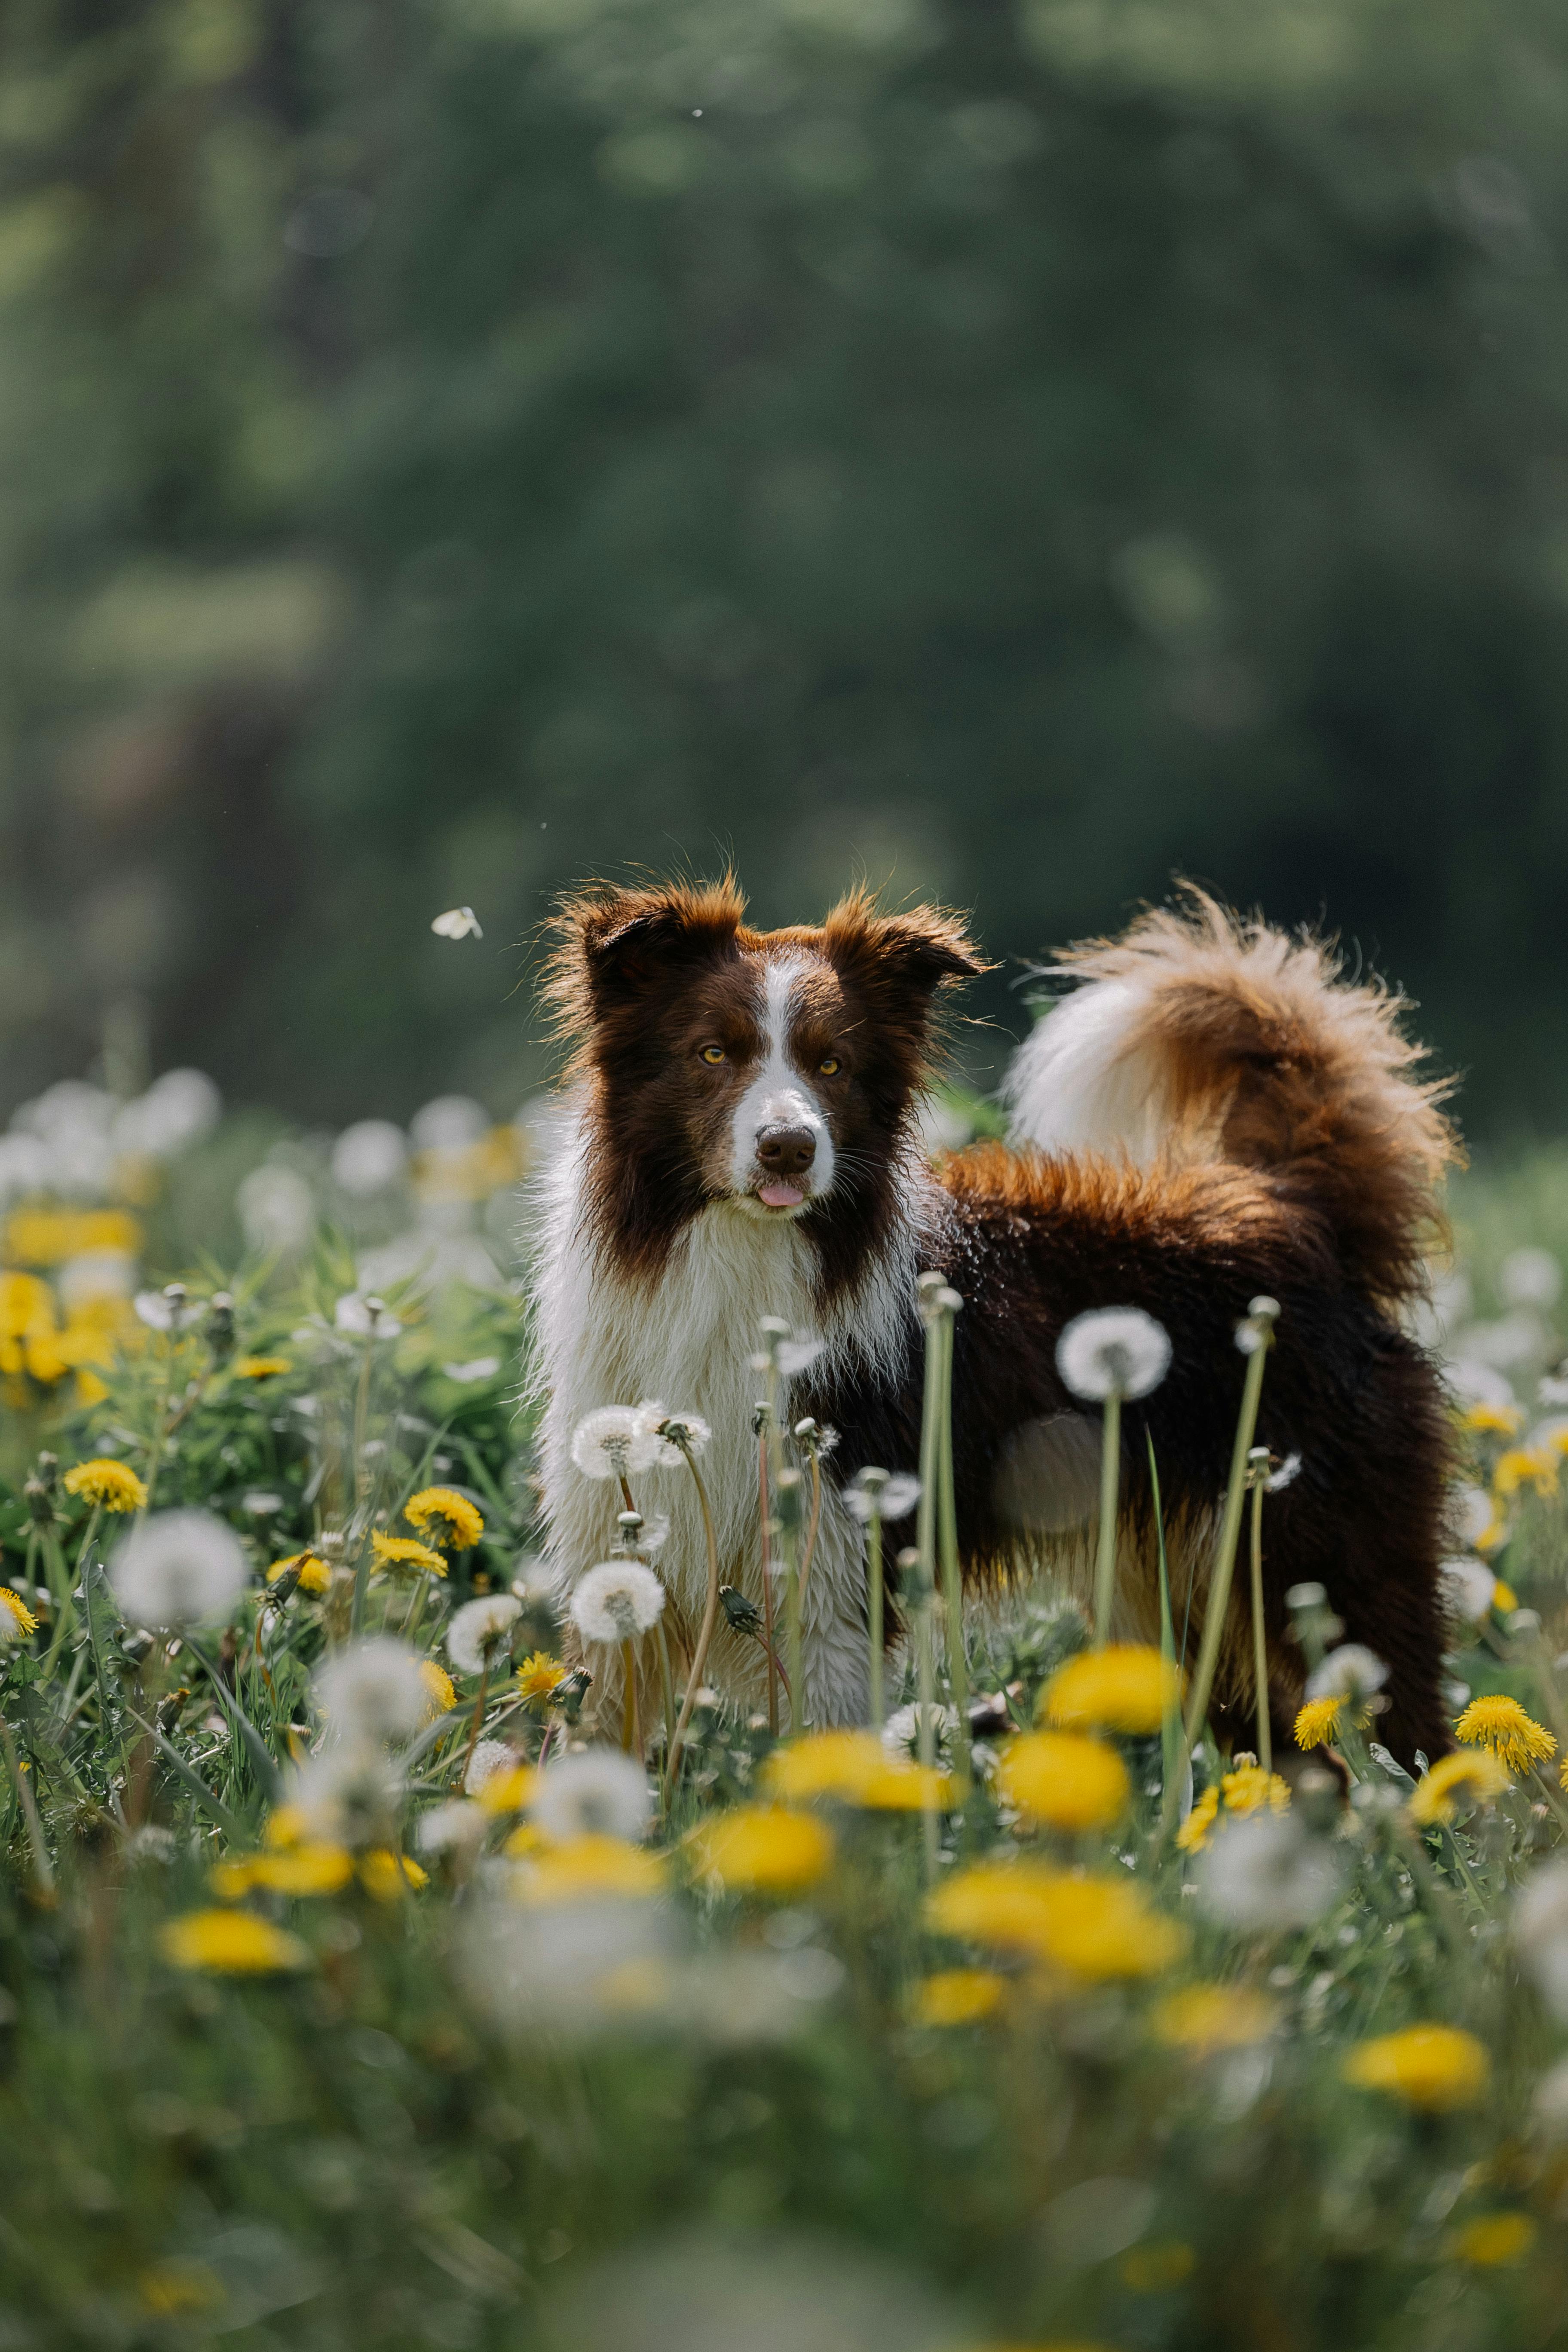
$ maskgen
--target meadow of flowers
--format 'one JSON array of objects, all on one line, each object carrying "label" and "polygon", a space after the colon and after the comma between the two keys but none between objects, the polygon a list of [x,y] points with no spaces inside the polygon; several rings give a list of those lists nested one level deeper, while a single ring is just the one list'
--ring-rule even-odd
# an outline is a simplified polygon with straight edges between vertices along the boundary
[{"label": "meadow of flowers", "polygon": [[[1208,1659],[1173,1593],[1159,1649],[1112,1639],[1117,1558],[1102,1542],[1089,1602],[1022,1586],[961,1617],[942,1423],[953,1297],[930,1288],[925,1459],[847,1467],[873,1560],[920,1480],[917,1543],[900,1556],[869,1727],[835,1732],[795,1721],[800,1602],[828,1432],[790,1421],[787,1383],[812,1335],[764,1326],[755,1357],[769,1575],[686,1618],[671,1596],[659,1524],[675,1480],[700,1482],[708,1432],[684,1402],[606,1397],[577,1434],[578,1475],[619,1482],[622,1540],[559,1611],[540,1563],[516,1245],[531,1118],[498,1128],[461,1097],[329,1138],[264,1138],[226,1121],[205,1079],[175,1072],[128,1104],[87,1087],[55,1088],[0,1138],[0,2352],[49,2346],[532,2347],[1177,2352],[1355,2346],[1439,2352],[1555,2342],[1568,2282],[1568,1384],[1559,1306],[1563,1169],[1546,1158],[1460,1193],[1461,1263],[1437,1275],[1425,1337],[1446,1355],[1469,1475],[1453,1498],[1451,1756],[1409,1777],[1377,1740],[1383,1662],[1345,1643],[1321,1585],[1290,1596],[1310,1682],[1291,1754],[1218,1752],[1205,1719]],[[1070,1335],[1063,1367],[1108,1426],[1163,1372],[1163,1335],[1114,1313]],[[1253,1452],[1245,1406],[1219,1546],[1241,1607],[1283,1464]],[[767,1707],[737,1714],[703,1680],[720,1617],[766,1654]],[[1252,1403],[1267,1376],[1268,1301],[1238,1329]]]}]

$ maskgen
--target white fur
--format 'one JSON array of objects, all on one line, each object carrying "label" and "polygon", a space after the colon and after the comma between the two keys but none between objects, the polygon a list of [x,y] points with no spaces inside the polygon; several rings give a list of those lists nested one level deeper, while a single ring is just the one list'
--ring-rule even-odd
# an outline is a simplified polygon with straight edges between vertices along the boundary
[{"label": "white fur", "polygon": [[[758,1179],[757,1144],[761,1133],[768,1128],[802,1128],[813,1136],[816,1154],[809,1172],[800,1181],[808,1197],[821,1197],[831,1189],[834,1171],[834,1150],[828,1124],[818,1097],[792,1063],[788,1049],[791,1002],[795,982],[805,969],[800,958],[770,962],[766,968],[764,1015],[765,1045],[761,1066],[742,1095],[733,1114],[731,1181],[737,1195],[748,1194]],[[762,1210],[768,1218],[797,1216],[802,1212]]]},{"label": "white fur", "polygon": [[[793,1217],[758,1218],[753,1206],[720,1202],[697,1216],[652,1287],[629,1282],[611,1265],[584,1212],[586,1141],[580,1106],[568,1106],[559,1148],[549,1150],[538,1189],[534,1276],[537,1382],[544,1399],[539,1449],[552,1568],[563,1601],[584,1571],[608,1554],[621,1499],[613,1483],[585,1479],[570,1462],[572,1431],[594,1407],[659,1397],[670,1410],[700,1413],[714,1433],[700,1464],[715,1520],[722,1579],[761,1602],[758,1466],[751,1414],[762,1383],[749,1366],[764,1315],[826,1342],[826,1369],[863,1380],[894,1373],[902,1362],[913,1316],[913,1284],[945,1200],[912,1161],[900,1175],[906,1201],[889,1242],[853,1297],[841,1300],[823,1328],[814,1301],[812,1245]],[[805,1616],[807,1700],[814,1721],[834,1723],[865,1718],[867,1672],[862,1534],[827,1482]],[[643,1512],[668,1511],[672,1528],[658,1564],[688,1629],[696,1630],[707,1583],[706,1546],[691,1475],[685,1467],[647,1473],[634,1493]],[[715,1686],[756,1705],[765,1689],[763,1654],[755,1642],[728,1633],[721,1620],[706,1675]],[[615,1689],[615,1655],[596,1651],[590,1661],[602,1683]]]},{"label": "white fur", "polygon": [[1164,1073],[1156,1055],[1133,1045],[1133,1035],[1147,1008],[1146,992],[1128,980],[1094,982],[1072,993],[1041,1020],[1018,1049],[1005,1081],[1013,1139],[1062,1155],[1079,1152],[1124,1153],[1142,1165],[1157,1157],[1170,1125]]}]

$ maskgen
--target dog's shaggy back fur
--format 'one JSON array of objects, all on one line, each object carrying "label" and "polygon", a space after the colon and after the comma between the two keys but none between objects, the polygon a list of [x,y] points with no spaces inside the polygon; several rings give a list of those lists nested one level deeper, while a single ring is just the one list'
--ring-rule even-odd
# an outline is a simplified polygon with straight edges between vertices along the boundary
[{"label": "dog's shaggy back fur", "polygon": [[1403,1033],[1404,1000],[1377,982],[1347,983],[1329,947],[1232,917],[1201,891],[1190,890],[1183,911],[1150,910],[1120,939],[1090,940],[1068,951],[1057,968],[1080,983],[1022,1046],[1007,1082],[1016,1137],[1052,1152],[1125,1152],[1139,1162],[1229,1163],[1275,1171],[1305,1213],[1326,1221],[1344,1275],[1368,1296],[1393,1303],[1420,1287],[1426,1255],[1442,1235],[1434,1186],[1458,1152],[1453,1128],[1439,1108],[1448,1087],[1412,1076],[1424,1052]]}]

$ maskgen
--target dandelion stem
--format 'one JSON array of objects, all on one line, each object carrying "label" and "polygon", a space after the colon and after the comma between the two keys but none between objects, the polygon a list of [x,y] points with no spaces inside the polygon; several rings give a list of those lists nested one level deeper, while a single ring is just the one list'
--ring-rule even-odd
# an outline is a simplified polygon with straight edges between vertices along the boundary
[{"label": "dandelion stem", "polygon": [[1181,1681],[1176,1666],[1167,1549],[1163,1527],[1162,1494],[1152,1433],[1145,1429],[1157,1547],[1161,1617],[1161,1654],[1166,1667],[1166,1696],[1162,1718],[1162,1793],[1171,1786],[1178,1769],[1181,1717],[1180,1712]]},{"label": "dandelion stem", "polygon": [[7,1768],[24,1817],[39,1898],[47,1905],[53,1905],[55,1891],[54,1878],[37,1808],[27,1775],[22,1770],[9,1725],[0,1718],[0,1734]]},{"label": "dandelion stem", "polygon": [[[708,1588],[697,1641],[692,1655],[680,1711],[669,1738],[665,1791],[667,1808],[673,1798],[680,1748],[700,1685],[720,1609],[721,1578],[717,1537],[706,1487],[689,1444],[674,1435],[674,1442],[679,1445],[695,1486],[702,1518],[708,1559]],[[764,1511],[763,1531],[764,1562],[763,1566],[764,1595],[767,1591],[766,1519]],[[770,1695],[773,1688],[770,1643]],[[763,1474],[765,1491],[765,1451]]]},{"label": "dandelion stem", "polygon": [[1257,1744],[1259,1765],[1266,1774],[1272,1771],[1271,1728],[1262,1577],[1262,1510],[1268,1457],[1266,1449],[1253,1449],[1251,1456],[1250,1576]]},{"label": "dandelion stem", "polygon": [[[921,1585],[916,1612],[918,1714],[917,1748],[920,1764],[928,1774],[935,1770],[936,1700],[932,1614],[935,1591],[923,1558],[919,1566]],[[928,1780],[926,1795],[922,1801],[923,1859],[927,1883],[935,1879],[938,1864],[938,1820]]]},{"label": "dandelion stem", "polygon": [[818,1537],[822,1505],[822,1484],[820,1460],[814,1444],[809,1454],[812,1486],[812,1496],[807,1529],[798,1577],[801,1606],[804,1610],[809,1577]]},{"label": "dandelion stem", "polygon": [[881,1515],[879,1509],[873,1507],[868,1521],[868,1601],[869,1717],[872,1727],[880,1732],[885,1719],[884,1682],[884,1576]]},{"label": "dandelion stem", "polygon": [[469,1735],[458,1776],[458,1787],[466,1788],[468,1770],[478,1742],[483,1720],[489,1675],[489,1660],[488,1647],[483,1657],[479,1688],[475,1702]]},{"label": "dandelion stem", "polygon": [[642,1746],[636,1657],[633,1643],[628,1639],[621,1644],[624,1679],[622,1747],[625,1752],[641,1757]]},{"label": "dandelion stem", "polygon": [[[1207,1594],[1200,1649],[1184,1727],[1184,1763],[1189,1761],[1207,1711],[1227,1613],[1245,1495],[1247,1461],[1252,1445],[1265,1367],[1279,1307],[1273,1299],[1257,1298],[1249,1307],[1255,1343],[1247,1356],[1247,1369],[1219,1536]],[[1167,1835],[1173,1822],[1178,1793],[1174,1783],[1165,1790],[1162,1827]]]},{"label": "dandelion stem", "polygon": [[948,1305],[940,1316],[941,1332],[938,1455],[939,1481],[937,1530],[945,1615],[950,1696],[958,1718],[954,1739],[954,1758],[960,1780],[965,1784],[969,1777],[968,1697],[962,1583],[957,1538],[952,1444],[952,1407],[955,1310]]},{"label": "dandelion stem", "polygon": [[1102,1649],[1109,1640],[1114,1594],[1121,1436],[1121,1391],[1114,1385],[1104,1398],[1102,1422],[1102,1450],[1099,1525],[1094,1591],[1094,1647]]},{"label": "dandelion stem", "polygon": [[762,1581],[764,1646],[768,1661],[767,1709],[770,1733],[776,1738],[779,1728],[778,1679],[779,1671],[774,1637],[774,1619],[767,1423],[764,1418],[759,1431],[759,1463]]}]

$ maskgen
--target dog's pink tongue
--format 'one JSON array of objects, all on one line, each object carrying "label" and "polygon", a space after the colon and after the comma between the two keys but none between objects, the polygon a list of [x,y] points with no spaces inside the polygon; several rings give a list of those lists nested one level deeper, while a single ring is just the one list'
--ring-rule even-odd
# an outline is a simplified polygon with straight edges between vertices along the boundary
[{"label": "dog's pink tongue", "polygon": [[763,1203],[772,1209],[790,1208],[801,1204],[805,1197],[804,1191],[796,1184],[786,1181],[774,1181],[759,1187],[758,1197]]}]

